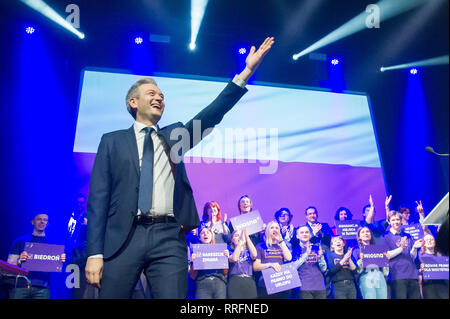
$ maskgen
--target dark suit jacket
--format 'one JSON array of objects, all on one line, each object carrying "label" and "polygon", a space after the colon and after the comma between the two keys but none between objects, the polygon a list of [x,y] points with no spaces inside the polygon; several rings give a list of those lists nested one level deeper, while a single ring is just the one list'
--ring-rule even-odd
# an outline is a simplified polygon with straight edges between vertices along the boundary
[{"label": "dark suit jacket", "polygon": [[[320,243],[325,246],[326,246],[324,250],[329,250],[331,242],[331,237],[333,237],[333,233],[331,228],[330,227],[327,223],[320,223],[322,226],[321,230],[314,236],[311,239],[311,243],[316,244]],[[311,234],[313,234],[313,231],[308,222],[306,225],[310,230]]]},{"label": "dark suit jacket", "polygon": [[[103,135],[98,150],[91,175],[90,185],[87,208],[88,225],[86,247],[87,256],[102,254],[106,260],[120,251],[130,233],[137,210],[140,172],[138,158],[138,151],[133,125],[127,130],[120,130]],[[248,90],[230,82],[214,101],[204,109],[185,125],[180,122],[170,125],[159,130],[158,134],[168,145],[171,151],[182,155],[199,142],[193,140],[194,120],[200,120],[202,130],[213,127],[219,123],[225,115]],[[175,219],[183,228],[187,232],[200,225],[199,219],[190,183],[188,179],[183,160],[175,164],[173,207]],[[182,138],[175,129],[185,129],[184,132],[189,132],[190,141],[187,148],[181,148],[176,145]],[[176,140],[170,138],[172,131],[176,137]]]}]

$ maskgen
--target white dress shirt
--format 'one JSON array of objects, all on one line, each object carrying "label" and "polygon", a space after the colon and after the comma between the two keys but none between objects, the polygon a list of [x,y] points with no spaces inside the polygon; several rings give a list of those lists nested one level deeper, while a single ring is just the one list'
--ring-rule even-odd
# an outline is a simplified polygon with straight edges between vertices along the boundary
[{"label": "white dress shirt", "polygon": [[[175,182],[174,177],[174,168],[173,164],[169,159],[169,152],[168,145],[156,133],[158,129],[156,126],[151,126],[156,130],[151,133],[152,140],[154,145],[154,180],[153,191],[152,208],[149,213],[153,216],[162,216],[166,215],[170,216],[174,216],[173,211],[173,204],[174,186]],[[139,157],[139,166],[141,168],[143,152],[143,145],[145,137],[145,131],[142,131],[145,125],[136,121],[133,125],[135,133]],[[232,81],[235,84],[243,88],[248,84],[237,76],[236,74]],[[87,257],[90,258],[103,258],[103,254],[98,254]],[[138,210],[138,214],[142,214],[139,209]]]}]

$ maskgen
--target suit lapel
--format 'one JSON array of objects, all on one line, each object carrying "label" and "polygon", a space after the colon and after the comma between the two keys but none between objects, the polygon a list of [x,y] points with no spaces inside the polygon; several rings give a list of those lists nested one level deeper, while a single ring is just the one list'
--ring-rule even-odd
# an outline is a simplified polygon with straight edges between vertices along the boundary
[{"label": "suit lapel", "polygon": [[130,152],[129,153],[132,159],[133,166],[135,167],[136,172],[139,176],[140,172],[139,167],[139,157],[136,139],[136,137],[133,126],[132,126],[128,129],[127,136],[127,142],[128,148]]}]

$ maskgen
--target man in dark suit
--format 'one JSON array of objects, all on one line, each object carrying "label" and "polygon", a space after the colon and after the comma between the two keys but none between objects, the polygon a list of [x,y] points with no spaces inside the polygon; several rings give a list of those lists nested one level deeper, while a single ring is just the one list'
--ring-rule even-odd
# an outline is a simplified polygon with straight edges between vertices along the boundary
[{"label": "man in dark suit", "polygon": [[305,216],[307,220],[306,226],[310,229],[312,235],[311,242],[314,244],[319,244],[319,243],[323,246],[323,250],[326,252],[330,251],[331,238],[333,235],[332,229],[330,227],[327,223],[318,223],[318,212],[315,206],[309,206],[305,211]]},{"label": "man in dark suit", "polygon": [[91,176],[87,213],[88,223],[86,250],[88,257],[86,268],[86,277],[89,282],[100,287],[100,298],[129,298],[142,270],[147,278],[153,298],[185,298],[187,294],[188,265],[185,235],[192,229],[200,225],[194,199],[183,161],[183,155],[200,141],[194,139],[194,127],[200,123],[202,130],[213,128],[247,91],[245,85],[274,43],[274,38],[267,38],[258,49],[252,47],[246,59],[246,68],[231,81],[214,101],[185,125],[179,122],[160,129],[157,124],[163,113],[165,105],[164,96],[152,78],[145,78],[135,83],[130,89],[126,98],[127,108],[136,121],[131,128],[106,134],[101,139]]}]

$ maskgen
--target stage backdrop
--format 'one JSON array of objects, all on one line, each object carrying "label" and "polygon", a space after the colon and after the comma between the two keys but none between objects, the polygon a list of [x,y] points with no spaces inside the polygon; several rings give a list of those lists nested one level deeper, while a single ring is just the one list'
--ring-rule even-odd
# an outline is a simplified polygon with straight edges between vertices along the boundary
[{"label": "stage backdrop", "polygon": [[[334,225],[333,217],[338,207],[345,206],[351,210],[356,220],[362,217],[362,207],[368,203],[369,193],[373,196],[377,212],[376,219],[384,219],[385,184],[368,97],[359,93],[334,93],[318,89],[299,87],[289,87],[268,83],[255,83],[247,86],[249,91],[206,138],[185,156],[185,161],[200,216],[206,201],[217,201],[228,218],[238,215],[237,202],[241,195],[248,194],[266,223],[273,219],[275,211],[282,207],[288,207],[294,215],[293,225],[305,224],[305,208],[310,205],[316,206],[319,212],[319,220]],[[133,83],[143,77],[116,71],[86,68],[81,77],[79,107],[74,148],[74,158],[78,172],[77,184],[80,192],[88,195],[89,179],[95,156],[102,134],[119,129],[129,128],[133,123],[133,119],[126,109],[125,95]],[[163,74],[154,74],[153,77],[164,94],[166,105],[162,120],[158,123],[160,127],[179,121],[186,123],[213,100],[226,85],[227,79],[190,77],[185,75]]]}]

